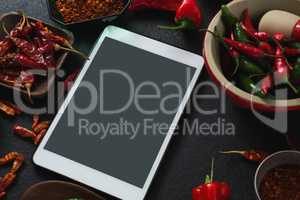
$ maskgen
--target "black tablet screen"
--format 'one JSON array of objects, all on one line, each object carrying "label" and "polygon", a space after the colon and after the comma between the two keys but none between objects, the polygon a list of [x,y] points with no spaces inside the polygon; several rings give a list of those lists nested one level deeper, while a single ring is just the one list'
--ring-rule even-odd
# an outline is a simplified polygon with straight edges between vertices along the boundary
[{"label": "black tablet screen", "polygon": [[152,167],[176,113],[180,103],[195,72],[194,68],[133,46],[106,37],[98,52],[62,116],[45,146],[45,149],[124,181],[142,188]]}]

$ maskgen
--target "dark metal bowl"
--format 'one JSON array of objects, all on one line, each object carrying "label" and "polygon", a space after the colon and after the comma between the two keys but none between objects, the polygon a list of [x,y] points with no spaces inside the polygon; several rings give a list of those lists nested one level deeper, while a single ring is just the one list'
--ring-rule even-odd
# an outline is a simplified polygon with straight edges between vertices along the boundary
[{"label": "dark metal bowl", "polygon": [[120,16],[126,11],[129,6],[131,2],[131,0],[123,0],[124,4],[125,5],[123,9],[120,13],[113,15],[103,16],[92,19],[85,20],[73,22],[67,23],[64,22],[63,18],[57,9],[55,4],[55,0],[47,0],[47,5],[50,17],[50,18],[58,23],[59,23],[66,26],[68,25],[72,25],[79,24],[87,22],[95,21],[110,22],[116,19]]},{"label": "dark metal bowl", "polygon": [[[52,73],[49,77],[44,80],[33,86],[31,93],[32,97],[38,97],[43,96],[47,94],[48,90],[52,85],[54,83],[55,77],[55,73]],[[19,13],[15,12],[4,13],[0,18],[0,21],[5,24],[7,29],[10,30],[19,22],[21,17]],[[72,44],[74,43],[74,37],[72,33],[72,32],[66,30],[52,25],[44,22],[45,25],[53,32],[64,37],[65,38]],[[55,69],[60,69],[66,58],[68,54],[68,52],[62,52],[58,57],[57,64],[57,68]],[[2,83],[0,83],[0,87],[1,86],[19,91],[24,94],[27,95],[27,91],[23,89]],[[3,37],[2,38],[6,35],[2,27],[0,29],[0,37]],[[28,17],[28,18],[30,22],[34,22],[38,20],[38,19],[32,17]]]}]

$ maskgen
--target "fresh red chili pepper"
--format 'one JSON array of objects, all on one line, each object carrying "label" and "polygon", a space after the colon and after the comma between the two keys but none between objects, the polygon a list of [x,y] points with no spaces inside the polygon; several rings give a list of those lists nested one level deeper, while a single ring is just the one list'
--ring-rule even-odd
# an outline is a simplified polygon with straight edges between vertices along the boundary
[{"label": "fresh red chili pepper", "polygon": [[286,40],[286,36],[282,33],[278,32],[273,34],[273,40],[274,38],[277,42],[281,42],[285,40]]},{"label": "fresh red chili pepper", "polygon": [[299,56],[300,54],[300,49],[294,48],[285,47],[284,50],[284,54],[287,56]]},{"label": "fresh red chili pepper", "polygon": [[272,88],[274,84],[273,83],[273,79],[272,75],[268,74],[270,75],[265,76],[262,80],[260,86],[262,93],[265,95],[269,94],[269,93]]},{"label": "fresh red chili pepper", "polygon": [[239,52],[244,54],[250,57],[255,59],[260,58],[262,58],[268,55],[261,49],[254,46],[250,44],[243,43],[232,40],[228,38],[223,38],[223,41],[228,45],[239,51]]},{"label": "fresh red chili pepper", "polygon": [[255,40],[264,41],[268,41],[270,39],[270,35],[266,32],[259,32],[255,29],[251,18],[249,14],[249,10],[247,8],[245,11],[244,9],[242,16],[243,14],[242,26],[246,33],[251,37],[257,39]]},{"label": "fresh red chili pepper", "polygon": [[259,151],[251,150],[249,151],[230,151],[220,152],[223,154],[236,154],[240,155],[246,159],[247,160],[255,162],[261,162],[266,158],[267,158],[269,154],[263,151]]},{"label": "fresh red chili pepper", "polygon": [[8,38],[6,38],[0,42],[0,56],[4,56],[13,46],[13,44],[11,40],[7,37]]},{"label": "fresh red chili pepper", "polygon": [[175,19],[176,26],[160,26],[160,28],[167,29],[175,30],[194,29],[198,29],[200,26],[202,19],[202,15],[199,7],[196,0],[183,0],[182,3],[178,9],[177,8]]},{"label": "fresh red chili pepper", "polygon": [[230,187],[227,183],[223,182],[221,182],[213,181],[213,168],[214,162],[212,162],[212,166],[211,175],[206,177],[206,179],[205,184],[199,186],[192,189],[192,199],[195,200],[227,200],[230,198],[231,192]]},{"label": "fresh red chili pepper", "polygon": [[13,132],[17,134],[22,137],[28,138],[35,139],[36,135],[34,132],[26,128],[16,124],[13,127]]},{"label": "fresh red chili pepper", "polygon": [[129,8],[129,11],[138,11],[144,9],[165,10],[166,11],[176,11],[181,4],[182,0],[133,0]]},{"label": "fresh red chili pepper", "polygon": [[276,55],[274,62],[273,71],[274,69],[274,76],[275,84],[286,84],[296,93],[298,93],[298,90],[291,84],[289,80],[290,72],[290,66],[287,61],[283,54],[283,51],[281,47],[277,47],[275,55]]},{"label": "fresh red chili pepper", "polygon": [[274,54],[274,50],[272,46],[267,42],[262,41],[260,42],[259,43],[259,48],[265,52],[266,53],[271,55]]},{"label": "fresh red chili pepper", "polygon": [[77,68],[77,69],[72,72],[72,73],[68,75],[66,79],[64,81],[64,90],[67,91],[70,89],[78,75],[80,71],[80,68]]}]

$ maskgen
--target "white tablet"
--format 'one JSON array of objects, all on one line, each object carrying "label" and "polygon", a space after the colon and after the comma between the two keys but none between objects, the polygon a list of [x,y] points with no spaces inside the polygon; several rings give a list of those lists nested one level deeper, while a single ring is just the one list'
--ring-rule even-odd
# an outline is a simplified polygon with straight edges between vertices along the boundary
[{"label": "white tablet", "polygon": [[87,61],[52,123],[44,139],[33,156],[34,163],[87,185],[124,200],[143,200],[161,161],[179,120],[202,68],[204,60],[198,55],[185,51],[114,26],[109,26],[103,32],[96,44],[90,56],[90,60]]}]

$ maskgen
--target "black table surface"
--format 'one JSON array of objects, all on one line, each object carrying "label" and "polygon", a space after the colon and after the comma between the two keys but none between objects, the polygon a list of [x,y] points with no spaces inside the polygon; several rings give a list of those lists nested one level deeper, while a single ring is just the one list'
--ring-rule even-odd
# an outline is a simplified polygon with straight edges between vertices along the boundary
[{"label": "black table surface", "polygon": [[[226,113],[221,113],[219,108],[221,103],[219,99],[214,100],[200,99],[196,103],[205,110],[217,108],[218,113],[209,115],[203,115],[192,108],[190,114],[184,114],[182,118],[191,122],[196,119],[203,123],[213,123],[220,119],[226,120],[226,122],[235,124],[235,136],[226,136],[182,135],[180,129],[178,135],[174,136],[148,193],[146,199],[157,200],[184,200],[191,199],[191,189],[203,182],[205,176],[210,170],[210,163],[212,156],[216,156],[215,178],[219,180],[228,181],[233,189],[232,200],[253,200],[255,196],[253,184],[254,174],[258,165],[246,162],[237,157],[225,157],[217,154],[219,150],[234,149],[261,149],[271,153],[280,150],[288,149],[285,137],[264,125],[254,117],[250,111],[239,108],[226,98],[225,102]],[[61,176],[36,166],[32,162],[32,156],[36,148],[32,143],[24,140],[12,134],[11,126],[17,122],[30,126],[32,116],[24,114],[16,118],[8,118],[1,114],[0,129],[0,145],[1,153],[16,151],[23,153],[26,157],[26,163],[18,175],[16,182],[9,190],[6,199],[11,200],[19,199],[22,193],[31,185],[46,180],[64,180],[71,181]],[[182,48],[201,55],[203,34],[161,30],[156,25],[172,23],[173,14],[156,11],[146,11],[133,14],[128,12],[113,24],[160,41]],[[49,19],[45,0],[2,0],[0,6],[1,13],[23,9],[28,15],[56,24]],[[68,28],[75,34],[76,47],[88,53],[105,25],[97,23]],[[202,0],[201,4],[203,13],[203,27],[207,27],[208,23],[217,12],[223,2]],[[81,65],[75,57],[70,56],[64,66],[67,69]],[[193,94],[209,94],[213,92],[210,87],[204,87]],[[1,98],[8,99],[12,95],[10,91],[0,88]],[[210,80],[205,70],[199,79],[199,83]],[[294,112],[289,119],[289,125],[293,120],[297,121],[298,112]],[[38,102],[42,104],[46,99],[42,99]],[[114,198],[98,192],[110,199]],[[1,170],[1,174],[5,173],[5,168]],[[181,119],[180,127],[183,123]]]}]

